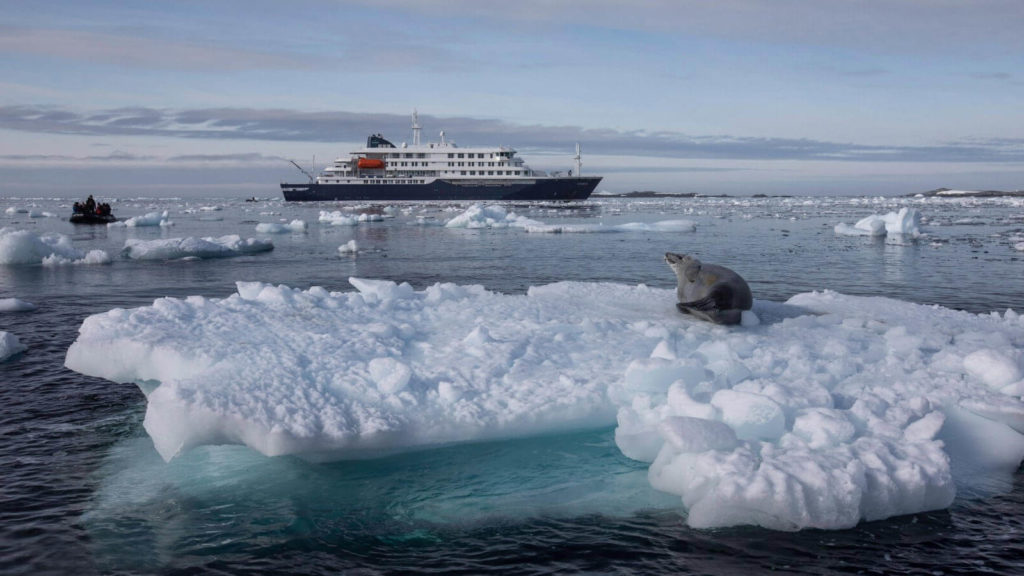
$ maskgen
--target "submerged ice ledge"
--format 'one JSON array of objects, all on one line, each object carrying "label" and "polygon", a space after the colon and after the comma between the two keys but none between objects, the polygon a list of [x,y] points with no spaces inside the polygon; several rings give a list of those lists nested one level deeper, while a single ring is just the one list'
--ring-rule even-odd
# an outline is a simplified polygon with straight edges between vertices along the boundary
[{"label": "submerged ice ledge", "polygon": [[959,489],[971,492],[1007,482],[1024,456],[1024,318],[1015,313],[978,315],[880,298],[852,297],[830,292],[802,294],[785,303],[755,302],[760,326],[727,328],[700,322],[676,313],[674,291],[604,283],[561,283],[531,288],[526,295],[502,295],[479,287],[437,284],[419,292],[405,284],[352,278],[356,292],[337,293],[240,282],[237,293],[225,299],[159,299],[146,308],[112,310],[86,319],[65,360],[69,369],[119,382],[136,382],[148,395],[145,427],[165,460],[204,444],[241,443],[269,456],[292,454],[315,460],[353,458],[446,443],[516,437],[560,430],[616,425],[616,443],[626,456],[651,463],[649,478],[654,488],[681,496],[692,526],[754,524],[779,529],[850,527],[861,521],[948,507]]}]

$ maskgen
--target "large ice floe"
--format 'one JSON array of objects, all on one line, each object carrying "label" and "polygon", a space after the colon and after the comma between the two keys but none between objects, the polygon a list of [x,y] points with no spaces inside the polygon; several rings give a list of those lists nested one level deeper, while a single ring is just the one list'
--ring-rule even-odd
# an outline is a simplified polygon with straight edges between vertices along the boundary
[{"label": "large ice floe", "polygon": [[112,262],[109,254],[102,250],[83,251],[76,248],[68,235],[53,233],[37,234],[33,232],[4,227],[0,229],[0,265],[22,265],[41,264],[45,266],[57,266],[67,264],[106,264]]},{"label": "large ice floe", "polygon": [[207,237],[201,238],[191,237],[148,240],[128,239],[121,253],[124,257],[136,260],[164,260],[188,258],[219,258],[236,256],[273,250],[273,243],[269,240],[253,238],[243,239],[238,235],[226,235],[221,237]]},{"label": "large ice floe", "polygon": [[980,315],[882,298],[854,297],[831,292],[801,293],[785,303],[755,301],[759,325],[723,328],[678,314],[673,290],[605,283],[568,282],[530,288],[526,294],[504,295],[476,286],[437,284],[418,292],[407,284],[352,278],[353,293],[239,282],[230,298],[162,298],[143,308],[113,310],[87,318],[66,357],[66,366],[83,374],[137,384],[147,396],[145,428],[166,461],[200,445],[242,443],[268,456],[295,455],[312,460],[359,458],[445,444],[615,426],[615,442],[627,457],[648,463],[652,487],[681,497],[690,526],[701,527],[753,524],[775,529],[846,528],[859,522],[948,507],[957,494],[978,495],[1006,489],[1024,454],[1024,318],[1013,311]]}]

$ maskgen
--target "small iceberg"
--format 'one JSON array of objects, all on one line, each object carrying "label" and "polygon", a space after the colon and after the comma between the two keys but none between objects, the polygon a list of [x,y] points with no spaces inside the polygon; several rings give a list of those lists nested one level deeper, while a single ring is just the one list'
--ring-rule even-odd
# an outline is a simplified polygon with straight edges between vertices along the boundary
[{"label": "small iceberg", "polygon": [[885,236],[914,239],[919,238],[922,234],[920,228],[921,217],[916,209],[903,207],[897,212],[890,212],[884,215],[872,215],[862,219],[852,226],[842,223],[835,226],[834,230],[837,235],[864,236],[880,237]]},{"label": "small iceberg", "polygon": [[348,242],[338,247],[339,254],[346,255],[352,255],[356,254],[358,250],[358,246],[355,240],[351,240]]}]

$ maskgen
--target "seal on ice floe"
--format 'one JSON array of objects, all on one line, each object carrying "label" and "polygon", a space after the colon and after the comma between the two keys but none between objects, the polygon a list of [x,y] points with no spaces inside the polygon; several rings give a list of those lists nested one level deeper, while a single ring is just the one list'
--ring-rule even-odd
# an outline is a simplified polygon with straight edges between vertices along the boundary
[{"label": "seal on ice floe", "polygon": [[753,299],[749,286],[744,279],[735,272],[725,267],[711,264],[705,264],[689,255],[666,252],[665,260],[675,273],[678,281],[677,296],[678,300],[677,307],[680,311],[717,324],[740,324],[743,309],[748,310],[752,307]]}]

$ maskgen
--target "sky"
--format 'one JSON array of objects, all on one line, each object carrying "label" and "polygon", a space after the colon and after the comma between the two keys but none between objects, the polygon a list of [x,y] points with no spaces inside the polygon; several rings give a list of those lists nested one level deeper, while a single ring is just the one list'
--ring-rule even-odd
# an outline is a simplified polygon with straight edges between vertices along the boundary
[{"label": "sky", "polygon": [[279,182],[305,179],[287,160],[316,169],[362,145],[371,132],[411,143],[410,114],[418,110],[424,141],[438,141],[440,130],[461,146],[512,146],[536,170],[572,169],[576,142],[582,146],[584,175],[603,175],[599,190],[715,194],[909,194],[938,188],[1020,190],[1024,181],[1024,1],[1004,0],[522,0],[512,3],[460,0],[254,0],[196,1],[0,0],[0,197],[70,196],[98,193],[109,196],[279,196]]}]

